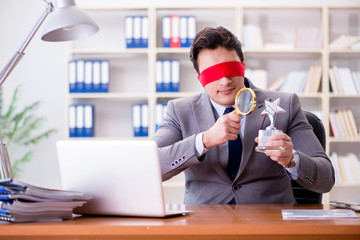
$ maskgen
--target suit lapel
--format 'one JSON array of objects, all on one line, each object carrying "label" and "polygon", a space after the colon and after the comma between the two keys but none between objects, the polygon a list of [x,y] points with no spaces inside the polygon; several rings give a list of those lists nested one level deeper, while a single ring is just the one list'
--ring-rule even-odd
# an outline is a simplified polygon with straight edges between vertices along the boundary
[{"label": "suit lapel", "polygon": [[251,84],[250,85],[254,91],[256,95],[257,101],[256,107],[252,113],[246,116],[246,121],[243,140],[243,149],[241,162],[238,173],[236,177],[237,179],[241,175],[245,168],[252,154],[254,153],[256,145],[255,139],[258,135],[258,130],[265,128],[264,124],[267,116],[260,116],[261,112],[265,109],[264,100],[270,100],[270,98],[264,98],[266,97],[262,91]]},{"label": "suit lapel", "polygon": [[[209,98],[206,92],[202,92],[199,99],[193,104],[193,108],[195,119],[195,121],[198,125],[199,132],[203,132],[209,129],[215,124],[216,120],[212,106]],[[231,181],[227,173],[223,168],[220,163],[219,158],[219,151],[217,146],[208,150],[207,154],[208,158],[207,159],[212,166],[215,171],[227,181]]]}]

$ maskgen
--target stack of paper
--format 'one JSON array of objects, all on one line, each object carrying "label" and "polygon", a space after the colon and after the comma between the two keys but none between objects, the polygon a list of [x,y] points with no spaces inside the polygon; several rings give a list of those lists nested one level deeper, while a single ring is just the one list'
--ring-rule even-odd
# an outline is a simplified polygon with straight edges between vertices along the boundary
[{"label": "stack of paper", "polygon": [[91,197],[78,192],[56,190],[40,188],[12,179],[4,179],[0,181],[0,221],[19,222],[44,221],[49,221],[67,219],[71,219],[73,215],[73,209],[84,205]]}]

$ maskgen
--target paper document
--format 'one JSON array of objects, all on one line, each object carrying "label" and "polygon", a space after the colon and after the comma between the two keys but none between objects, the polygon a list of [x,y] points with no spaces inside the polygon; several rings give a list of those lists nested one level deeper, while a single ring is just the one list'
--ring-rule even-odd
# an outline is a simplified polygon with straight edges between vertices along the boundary
[{"label": "paper document", "polygon": [[282,215],[284,220],[313,220],[334,219],[357,219],[358,217],[356,213],[351,210],[343,209],[320,210],[316,209],[317,210],[310,209],[312,210],[304,209],[283,209],[282,211]]}]

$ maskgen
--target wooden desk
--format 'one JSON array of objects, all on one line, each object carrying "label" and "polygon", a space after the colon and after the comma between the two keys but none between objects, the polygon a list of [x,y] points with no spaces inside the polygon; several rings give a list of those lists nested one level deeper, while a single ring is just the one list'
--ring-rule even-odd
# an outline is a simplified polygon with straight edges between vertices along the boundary
[{"label": "wooden desk", "polygon": [[57,222],[6,224],[0,224],[0,239],[83,239],[208,239],[285,239],[289,240],[300,239],[324,239],[328,240],[335,239],[345,240],[350,239],[360,239],[360,219],[314,220],[282,220],[281,209],[307,208],[318,209],[329,207],[320,205],[247,205],[199,205],[186,207],[195,211],[193,215],[161,219],[151,218],[105,217],[78,217],[72,220]]}]

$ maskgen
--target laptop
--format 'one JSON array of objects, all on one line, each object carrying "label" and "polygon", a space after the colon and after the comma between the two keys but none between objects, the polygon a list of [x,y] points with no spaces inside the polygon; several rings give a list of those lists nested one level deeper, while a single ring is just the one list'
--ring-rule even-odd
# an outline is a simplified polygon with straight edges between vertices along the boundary
[{"label": "laptop", "polygon": [[82,207],[74,209],[74,213],[82,214],[101,215],[124,216],[149,217],[163,217],[189,214],[192,211],[187,211],[183,209],[177,210],[166,211],[163,192],[159,158],[157,144],[153,141],[146,141],[90,140],[61,140],[57,142],[57,148],[60,172],[63,188],[65,190],[79,191],[94,198]]}]

